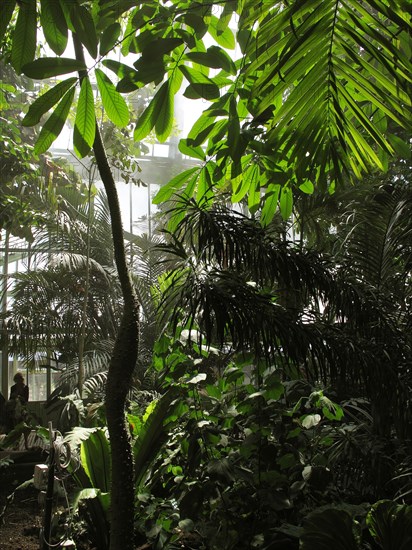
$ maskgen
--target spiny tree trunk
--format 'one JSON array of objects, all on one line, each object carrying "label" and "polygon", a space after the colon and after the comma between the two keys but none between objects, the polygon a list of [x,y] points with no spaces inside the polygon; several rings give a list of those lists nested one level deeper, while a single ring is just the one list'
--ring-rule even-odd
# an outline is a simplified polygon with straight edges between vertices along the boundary
[{"label": "spiny tree trunk", "polygon": [[[125,416],[125,403],[137,359],[139,342],[139,302],[131,280],[127,264],[120,207],[115,182],[108,161],[99,129],[96,123],[96,134],[93,148],[98,168],[107,196],[110,212],[115,260],[124,302],[122,319],[118,332],[109,367],[105,401],[107,421],[111,447],[112,473],[110,522],[111,526],[110,541],[110,550],[134,550],[134,469],[130,435]],[[84,61],[83,46],[73,33],[76,56],[78,60]],[[80,79],[86,75],[80,73]]]}]

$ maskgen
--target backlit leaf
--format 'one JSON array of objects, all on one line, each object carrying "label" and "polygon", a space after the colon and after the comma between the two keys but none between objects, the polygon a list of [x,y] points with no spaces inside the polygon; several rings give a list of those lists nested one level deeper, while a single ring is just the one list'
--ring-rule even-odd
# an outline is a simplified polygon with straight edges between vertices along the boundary
[{"label": "backlit leaf", "polygon": [[37,27],[36,4],[36,0],[27,0],[24,2],[19,3],[19,9],[15,28],[13,36],[13,40],[11,56],[11,63],[17,73],[20,74],[24,65],[34,59],[36,48]]},{"label": "backlit leaf", "polygon": [[34,154],[40,154],[46,152],[58,136],[60,133],[65,123],[70,110],[70,108],[74,98],[75,89],[73,86],[64,96],[44,125],[40,133],[34,148]]},{"label": "backlit leaf", "polygon": [[265,195],[260,220],[262,226],[265,227],[273,218],[278,206],[278,201],[280,189],[280,184],[269,184],[267,191]]},{"label": "backlit leaf", "polygon": [[66,49],[68,38],[68,31],[65,17],[59,1],[53,0],[41,0],[41,9],[40,20],[45,38],[49,46],[57,55],[61,55]]},{"label": "backlit leaf", "polygon": [[63,96],[67,91],[78,80],[75,76],[70,78],[55,85],[55,86],[39,97],[30,105],[29,109],[22,122],[23,126],[33,126],[39,122],[43,114],[53,107]]},{"label": "backlit leaf", "polygon": [[153,204],[160,204],[165,201],[169,200],[174,194],[178,192],[189,179],[195,172],[199,172],[200,168],[198,167],[193,167],[186,170],[176,176],[165,185],[161,187],[153,199]]},{"label": "backlit leaf", "polygon": [[76,115],[73,138],[74,151],[78,157],[83,158],[88,154],[93,145],[95,136],[96,126],[94,99],[92,87],[89,78],[85,77],[82,82],[81,88],[78,101]]},{"label": "backlit leaf", "polygon": [[70,14],[71,20],[74,27],[75,31],[83,45],[84,45],[93,59],[96,59],[98,43],[96,31],[93,19],[90,11],[83,6],[75,3],[72,7]]},{"label": "backlit leaf", "polygon": [[164,142],[170,134],[173,124],[174,116],[174,94],[173,94],[168,81],[166,81],[162,87],[162,92],[159,96],[158,113],[155,124],[155,129],[156,135],[160,143]]},{"label": "backlit leaf", "polygon": [[283,219],[286,220],[289,218],[292,212],[293,204],[293,195],[292,190],[290,186],[283,186],[280,197],[280,211]]},{"label": "backlit leaf", "polygon": [[109,51],[113,49],[119,37],[121,31],[121,27],[119,23],[115,22],[108,26],[103,32],[100,40],[100,44],[99,53],[101,56],[106,55]]},{"label": "backlit leaf", "polygon": [[22,68],[25,75],[31,78],[38,79],[43,79],[88,69],[87,68],[84,63],[75,59],[67,58],[62,58],[44,57],[26,64]]},{"label": "backlit leaf", "polygon": [[108,117],[117,127],[125,127],[129,122],[130,117],[128,108],[125,100],[116,89],[114,85],[108,77],[99,69],[95,69],[97,84],[100,92],[103,105]]},{"label": "backlit leaf", "polygon": [[163,93],[160,88],[155,95],[145,110],[140,116],[137,121],[134,132],[134,141],[140,141],[146,137],[151,131],[154,128],[158,112],[159,98],[159,93]]},{"label": "backlit leaf", "polygon": [[189,82],[191,86],[197,97],[201,97],[205,99],[211,100],[219,98],[220,94],[218,86],[209,78],[204,75],[199,71],[183,65],[179,65],[179,68],[185,77]]}]

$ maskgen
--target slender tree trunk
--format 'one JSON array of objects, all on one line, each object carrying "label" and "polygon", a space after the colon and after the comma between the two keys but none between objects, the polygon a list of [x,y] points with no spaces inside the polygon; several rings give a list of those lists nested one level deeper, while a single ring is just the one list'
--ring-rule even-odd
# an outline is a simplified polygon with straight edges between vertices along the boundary
[{"label": "slender tree trunk", "polygon": [[[105,401],[108,427],[110,439],[112,465],[110,550],[134,550],[134,468],[130,434],[125,416],[125,405],[128,391],[130,387],[138,353],[139,339],[139,302],[130,278],[124,241],[121,213],[115,182],[110,168],[97,123],[96,124],[96,135],[93,148],[98,169],[106,192],[110,212],[115,260],[124,302],[122,319],[115,343],[109,367]],[[83,46],[73,33],[76,59],[84,61]],[[82,79],[86,74],[79,74]]]}]

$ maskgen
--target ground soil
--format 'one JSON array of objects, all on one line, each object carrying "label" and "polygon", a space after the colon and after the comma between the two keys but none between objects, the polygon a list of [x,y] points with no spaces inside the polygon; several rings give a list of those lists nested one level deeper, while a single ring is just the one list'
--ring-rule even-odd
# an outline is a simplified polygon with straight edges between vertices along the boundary
[{"label": "ground soil", "polygon": [[31,478],[33,474],[32,465],[12,466],[7,466],[0,469],[0,550],[39,550],[40,546],[39,537],[42,521],[41,510],[38,501],[38,495],[39,491],[32,487],[14,491],[24,481]]}]

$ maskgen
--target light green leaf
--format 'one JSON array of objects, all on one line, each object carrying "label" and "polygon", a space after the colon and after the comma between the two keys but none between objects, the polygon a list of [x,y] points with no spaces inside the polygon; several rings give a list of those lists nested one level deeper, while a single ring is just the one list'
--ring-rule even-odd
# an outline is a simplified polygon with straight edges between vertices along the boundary
[{"label": "light green leaf", "polygon": [[164,142],[170,134],[173,126],[174,114],[174,95],[168,81],[166,81],[162,87],[163,89],[162,93],[159,97],[158,114],[155,124],[155,129],[156,135],[160,143]]},{"label": "light green leaf", "polygon": [[180,152],[185,155],[204,161],[206,157],[204,150],[199,146],[195,147],[187,144],[187,140],[182,138],[179,142],[179,146],[178,147]]},{"label": "light green leaf", "polygon": [[314,186],[312,182],[309,180],[305,180],[300,186],[299,184],[299,189],[306,194],[313,194],[314,190]]},{"label": "light green leaf", "polygon": [[264,227],[268,225],[273,218],[278,206],[278,201],[280,189],[280,184],[269,184],[267,191],[264,198],[262,210],[260,220],[261,225]]},{"label": "light green leaf", "polygon": [[13,36],[13,40],[11,56],[11,62],[13,67],[18,74],[22,73],[22,68],[26,63],[30,62],[34,59],[36,49],[37,27],[36,0],[27,0],[23,3],[20,3],[16,24]]},{"label": "light green leaf", "polygon": [[109,78],[100,69],[96,69],[95,71],[97,83],[101,96],[103,106],[110,120],[118,127],[124,127],[129,123],[130,115],[126,102],[117,90]]},{"label": "light green leaf", "polygon": [[235,49],[235,38],[233,33],[229,27],[227,27],[223,30],[219,25],[219,20],[216,16],[212,15],[210,19],[210,24],[208,28],[209,33],[219,45],[226,49]]},{"label": "light green leaf", "polygon": [[84,45],[93,59],[96,59],[97,55],[98,41],[94,22],[90,11],[81,5],[74,3],[71,9],[70,14],[71,20],[74,27],[75,31],[83,45]]},{"label": "light green leaf", "polygon": [[26,64],[22,68],[25,75],[34,79],[44,79],[65,74],[88,69],[87,68],[84,63],[75,59],[67,58],[62,58],[44,57]]},{"label": "light green leaf", "polygon": [[293,206],[293,195],[292,190],[290,186],[284,186],[282,188],[279,205],[281,214],[283,219],[288,220],[292,212]]},{"label": "light green leaf", "polygon": [[41,0],[41,9],[40,20],[45,38],[51,49],[59,56],[65,51],[68,39],[68,30],[65,17],[59,1],[53,0]]},{"label": "light green leaf", "polygon": [[59,101],[68,90],[78,80],[75,76],[70,78],[55,85],[55,86],[39,97],[30,105],[29,109],[22,122],[23,126],[34,126],[40,121],[41,117]]},{"label": "light green leaf", "polygon": [[240,182],[236,177],[236,187],[233,191],[231,199],[232,203],[237,203],[241,201],[250,189],[256,189],[256,185],[259,179],[260,175],[260,170],[258,165],[254,163],[248,166],[240,178]]},{"label": "light green leaf", "polygon": [[0,42],[2,42],[9,23],[13,14],[16,4],[16,0],[4,0],[0,5]]},{"label": "light green leaf", "polygon": [[92,87],[89,78],[85,77],[82,82],[77,107],[73,138],[73,142],[75,154],[80,158],[86,157],[93,145],[95,137],[96,125],[94,99]]},{"label": "light green leaf", "polygon": [[100,56],[106,55],[110,51],[114,48],[119,37],[121,31],[121,27],[119,23],[115,22],[108,26],[103,32],[100,41],[100,45],[99,52]]},{"label": "light green leaf", "polygon": [[200,167],[193,167],[186,170],[176,176],[160,189],[154,197],[153,200],[153,204],[160,204],[166,201],[171,198],[174,194],[178,192],[194,173],[200,171]]},{"label": "light green leaf", "polygon": [[66,93],[54,111],[44,125],[40,133],[34,148],[34,154],[40,154],[46,152],[52,143],[53,143],[60,133],[64,125],[70,110],[70,108],[74,98],[75,88],[73,87]]}]

